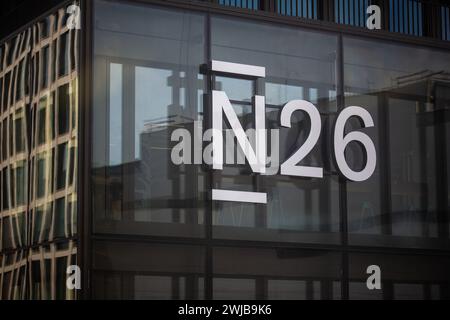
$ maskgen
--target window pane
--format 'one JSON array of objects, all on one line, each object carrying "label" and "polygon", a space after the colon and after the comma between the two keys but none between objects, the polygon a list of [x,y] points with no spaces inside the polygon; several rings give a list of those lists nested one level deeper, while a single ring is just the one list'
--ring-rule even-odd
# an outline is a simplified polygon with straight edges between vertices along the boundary
[{"label": "window pane", "polygon": [[[448,87],[439,75],[450,72],[449,60],[450,55],[445,52],[425,48],[363,40],[352,38],[344,38],[346,106],[359,105],[369,111],[375,123],[375,128],[361,129],[359,122],[350,122],[347,130],[361,130],[368,134],[375,145],[377,152],[377,166],[374,174],[367,182],[347,183],[350,243],[383,246],[446,247],[449,243],[448,225],[442,226],[442,221],[448,221],[448,193],[444,187],[447,183],[446,167],[449,163],[446,155],[439,150],[447,143],[445,122],[434,120],[443,116],[448,105]],[[363,166],[365,162],[364,150],[355,144],[347,148],[348,163],[355,168]]]},{"label": "window pane", "polygon": [[17,206],[24,205],[26,200],[25,198],[27,185],[26,174],[26,168],[24,162],[22,162],[16,167],[15,171],[15,175],[16,181],[15,185],[16,199],[16,204]]},{"label": "window pane", "polygon": [[15,148],[16,154],[25,151],[25,132],[23,110],[22,110],[17,113],[16,112],[15,125]]},{"label": "window pane", "polygon": [[213,266],[214,272],[213,293],[214,299],[291,299],[295,300],[310,299],[340,299],[340,272],[341,258],[340,254],[323,251],[292,249],[227,248],[219,247],[213,250]]},{"label": "window pane", "polygon": [[[212,51],[212,58],[216,60],[261,66],[266,68],[266,78],[257,81],[251,80],[234,79],[230,77],[216,77],[214,90],[223,90],[230,99],[244,129],[255,127],[251,100],[254,94],[264,95],[266,99],[266,109],[267,129],[279,131],[279,138],[269,136],[267,146],[274,144],[273,159],[267,175],[255,176],[249,175],[250,167],[244,165],[236,166],[224,166],[224,170],[215,172],[213,184],[218,189],[257,192],[264,191],[267,195],[268,205],[228,202],[218,202],[214,204],[213,215],[213,230],[215,238],[269,241],[339,243],[339,185],[336,173],[331,170],[331,134],[333,117],[332,112],[336,111],[335,82],[337,39],[334,35],[315,32],[309,32],[293,28],[219,17],[213,17],[211,21]],[[291,128],[284,128],[279,125],[280,113],[283,106],[289,101],[304,99],[316,104],[321,113],[323,132],[315,147],[299,165],[325,167],[324,179],[303,179],[279,174],[279,166],[291,157],[305,142],[311,130],[310,118],[305,114],[300,112],[293,114]]]},{"label": "window pane", "polygon": [[57,148],[58,152],[57,159],[58,162],[57,167],[57,189],[60,189],[65,188],[66,184],[67,173],[68,159],[68,145],[69,144],[65,143],[64,144],[60,144]]},{"label": "window pane", "polygon": [[42,61],[41,66],[42,70],[40,71],[41,81],[41,89],[45,88],[48,86],[49,74],[48,70],[49,62],[49,56],[50,48],[51,47],[47,46],[42,49],[41,57]]},{"label": "window pane", "polygon": [[204,273],[204,249],[200,247],[181,245],[162,245],[138,243],[104,242],[97,242],[94,246],[94,276],[93,291],[95,299],[197,299],[203,295],[203,289],[199,277]]},{"label": "window pane", "polygon": [[37,162],[37,197],[40,198],[44,196],[46,191],[48,179],[47,166],[47,158],[46,154],[42,154],[38,157]]},{"label": "window pane", "polygon": [[56,238],[60,238],[65,237],[66,234],[65,229],[66,214],[65,205],[65,198],[61,198],[56,200],[55,221],[54,231],[54,235]]},{"label": "window pane", "polygon": [[61,135],[66,133],[69,131],[70,107],[70,98],[69,83],[58,88],[58,134]]},{"label": "window pane", "polygon": [[204,15],[181,11],[158,9],[146,6],[96,1],[98,27],[95,31],[94,96],[93,123],[93,167],[95,227],[96,232],[107,233],[199,237],[204,233],[203,222],[203,187],[205,178],[200,167],[193,166],[177,167],[171,165],[171,149],[177,143],[171,141],[172,132],[178,128],[193,133],[196,120],[202,120],[202,115],[197,112],[202,109],[204,81],[199,67],[204,61]]},{"label": "window pane", "polygon": [[63,76],[68,74],[69,70],[69,52],[68,48],[69,44],[68,38],[69,32],[65,32],[59,39],[59,77]]},{"label": "window pane", "polygon": [[47,130],[47,124],[46,126],[47,121],[47,117],[46,113],[47,107],[47,97],[43,97],[40,101],[39,103],[38,116],[38,145],[43,144],[46,142]]}]

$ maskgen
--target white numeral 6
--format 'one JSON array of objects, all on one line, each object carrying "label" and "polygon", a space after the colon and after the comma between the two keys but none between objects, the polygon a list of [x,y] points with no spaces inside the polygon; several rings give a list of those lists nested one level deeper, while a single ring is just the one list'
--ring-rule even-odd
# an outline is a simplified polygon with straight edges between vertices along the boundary
[{"label": "white numeral 6", "polygon": [[[337,165],[341,173],[347,178],[352,181],[365,181],[372,175],[375,170],[377,160],[375,147],[372,140],[364,133],[358,131],[354,132],[351,132],[344,136],[345,123],[353,116],[359,117],[362,120],[365,127],[373,127],[374,123],[370,113],[361,107],[351,106],[344,109],[339,115],[336,121],[334,133],[334,152]],[[350,142],[356,141],[362,144],[366,150],[367,160],[365,168],[361,171],[357,172],[352,170],[348,165],[345,158],[345,149]]]}]

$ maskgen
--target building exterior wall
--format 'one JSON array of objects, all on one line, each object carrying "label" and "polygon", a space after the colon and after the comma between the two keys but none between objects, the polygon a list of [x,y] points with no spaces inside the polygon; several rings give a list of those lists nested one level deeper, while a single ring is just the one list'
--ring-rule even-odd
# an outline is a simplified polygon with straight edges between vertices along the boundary
[{"label": "building exterior wall", "polygon": [[[368,1],[360,0],[139,1],[81,1],[83,20],[81,30],[67,28],[67,2],[0,44],[0,299],[442,299],[450,299],[449,181],[450,141],[450,65],[448,7],[444,2],[427,3],[413,0]],[[211,90],[225,91],[244,129],[254,127],[252,96],[265,96],[266,128],[280,130],[279,161],[283,162],[304,144],[312,125],[305,112],[293,113],[290,129],[280,125],[280,112],[287,102],[301,98],[314,104],[321,114],[320,139],[300,165],[323,168],[323,179],[282,175],[277,168],[268,175],[254,174],[247,165],[224,166],[224,170],[213,170],[208,164],[175,164],[170,157],[179,143],[172,135],[179,128],[197,138],[200,124],[204,130],[211,126]],[[346,132],[359,131],[367,135],[375,146],[377,163],[374,173],[364,182],[352,182],[342,176],[334,158],[333,128],[342,109],[356,104],[369,112],[375,125],[366,129],[355,117],[346,124]],[[258,79],[211,73],[207,66],[213,60],[260,66],[266,69],[266,78]],[[267,193],[267,204],[211,201],[212,188]],[[382,31],[364,30],[365,6],[378,3],[383,9]],[[368,157],[358,142],[347,145],[344,155],[351,169],[362,170]],[[66,289],[66,267],[80,265],[83,284],[79,292]],[[367,290],[367,266],[378,265],[382,271],[382,290]]]},{"label": "building exterior wall", "polygon": [[77,168],[78,128],[78,32],[67,29],[65,8],[60,8],[6,40],[0,47],[1,137],[1,180],[0,249],[1,299],[74,299],[74,291],[65,290],[66,267],[77,262]]},{"label": "building exterior wall", "polygon": [[[447,298],[449,291],[449,244],[448,141],[450,130],[447,119],[448,109],[449,54],[446,50],[280,24],[199,11],[137,4],[96,1],[94,7],[92,133],[92,298],[141,299],[145,298],[282,299],[406,299]],[[245,166],[225,166],[222,172],[203,165],[175,165],[171,160],[171,152],[178,142],[171,138],[174,130],[184,128],[194,136],[195,121],[200,121],[206,129],[212,116],[208,96],[212,90],[225,90],[245,129],[253,127],[252,98],[254,94],[265,95],[267,128],[280,129],[280,161],[286,160],[306,139],[311,125],[305,113],[294,114],[291,128],[280,128],[279,121],[281,107],[293,99],[305,99],[318,106],[322,121],[321,138],[302,165],[324,167],[324,177],[310,179],[280,175],[255,175]],[[352,182],[342,178],[333,159],[333,126],[341,109],[354,105],[361,106],[373,116],[375,127],[362,129],[356,118],[348,122],[347,131],[360,130],[369,136],[376,148],[377,164],[374,174],[365,182]],[[203,70],[211,59],[266,67],[266,77],[257,81],[209,74]],[[267,192],[268,205],[211,201],[211,188]],[[377,264],[383,272],[383,290],[368,291],[365,284],[367,266]],[[362,170],[366,161],[364,152],[357,143],[347,146],[346,156],[351,168]]]}]

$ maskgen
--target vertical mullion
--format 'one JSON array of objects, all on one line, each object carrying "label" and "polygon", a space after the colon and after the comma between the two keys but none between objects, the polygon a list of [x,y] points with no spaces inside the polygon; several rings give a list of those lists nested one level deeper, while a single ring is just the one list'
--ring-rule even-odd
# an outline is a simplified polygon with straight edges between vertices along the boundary
[{"label": "vertical mullion", "polygon": [[[206,243],[205,248],[205,259],[204,282],[204,296],[206,300],[213,300],[213,253],[212,240],[213,236],[212,225],[212,218],[214,206],[214,201],[207,201],[206,206],[206,212],[204,220],[205,236]],[[206,16],[205,31],[205,56],[208,63],[212,58],[211,45],[211,16],[208,12]],[[211,102],[211,95],[205,95],[205,105],[204,112],[203,127],[210,128],[211,126],[211,106],[209,105]],[[208,170],[208,172],[205,176],[205,184],[209,190],[212,190],[214,183],[214,170]],[[213,92],[213,77],[208,71],[205,77],[207,93]]]},{"label": "vertical mullion", "polygon": [[[348,300],[349,294],[349,274],[348,267],[349,269],[348,248],[348,236],[347,213],[347,184],[345,178],[339,175],[339,206],[340,222],[341,244],[344,248],[342,252],[341,251],[342,257],[341,289],[341,298],[344,300]],[[336,76],[337,106],[339,112],[345,107],[344,89],[344,83],[343,39],[342,35],[339,35],[338,40],[338,44],[336,60]]]}]

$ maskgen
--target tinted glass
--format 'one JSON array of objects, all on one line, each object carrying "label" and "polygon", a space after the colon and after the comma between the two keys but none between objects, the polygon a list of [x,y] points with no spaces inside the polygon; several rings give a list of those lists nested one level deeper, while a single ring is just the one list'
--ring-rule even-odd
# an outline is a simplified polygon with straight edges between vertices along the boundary
[{"label": "tinted glass", "polygon": [[[344,38],[344,68],[346,93],[345,106],[358,105],[369,111],[375,123],[375,127],[361,130],[369,135],[377,149],[377,167],[373,176],[363,183],[348,183],[347,194],[349,238],[352,243],[386,246],[422,246],[445,247],[449,245],[449,235],[448,226],[441,223],[448,220],[449,207],[446,169],[450,163],[445,153],[441,151],[442,146],[448,145],[448,124],[438,119],[449,110],[449,88],[441,74],[446,74],[450,71],[449,54],[443,51],[348,38]],[[364,150],[355,144],[347,148],[349,161],[354,167],[365,166]],[[357,122],[352,122],[347,129],[360,130],[362,126]]]},{"label": "tinted glass", "polygon": [[[266,78],[258,81],[237,79],[229,77],[216,77],[214,85],[216,89],[225,91],[245,128],[253,127],[251,100],[254,94],[266,95],[266,120],[268,129],[279,129],[279,155],[277,163],[270,168],[267,176],[252,177],[248,175],[248,168],[225,167],[224,171],[215,173],[213,182],[218,188],[247,191],[266,191],[268,198],[268,205],[233,203],[222,202],[215,205],[213,215],[214,237],[222,238],[273,241],[339,243],[340,239],[339,230],[339,186],[336,176],[331,167],[330,149],[319,147],[329,145],[332,113],[337,110],[335,97],[336,87],[335,79],[337,39],[334,35],[302,31],[298,29],[223,18],[213,17],[211,22],[212,44],[212,59],[261,66],[266,68]],[[291,120],[293,126],[289,129],[280,127],[279,121],[281,109],[288,101],[303,99],[315,103],[322,115],[322,136],[312,151],[299,165],[318,166],[325,168],[324,179],[307,179],[279,175],[279,165],[287,160],[305,143],[311,125],[309,117],[303,112],[294,113]],[[268,144],[278,142],[269,140]],[[277,155],[274,149],[273,155]]]},{"label": "tinted glass", "polygon": [[204,17],[200,14],[156,9],[152,8],[99,1],[96,5],[97,25],[95,32],[94,84],[93,141],[94,226],[95,232],[110,233],[197,237],[203,235],[203,186],[205,178],[200,167],[191,166],[177,167],[171,164],[171,149],[175,143],[171,141],[171,133],[178,128],[184,128],[192,132],[194,127],[194,121],[201,120],[202,94],[205,83],[199,73],[200,66],[204,61]]}]

